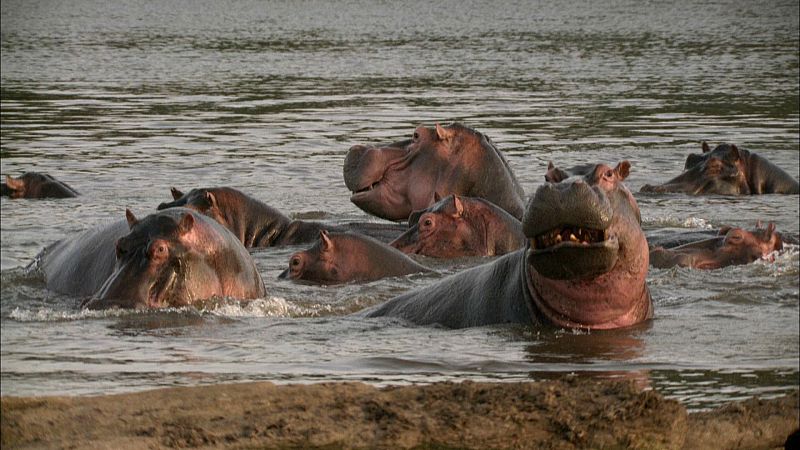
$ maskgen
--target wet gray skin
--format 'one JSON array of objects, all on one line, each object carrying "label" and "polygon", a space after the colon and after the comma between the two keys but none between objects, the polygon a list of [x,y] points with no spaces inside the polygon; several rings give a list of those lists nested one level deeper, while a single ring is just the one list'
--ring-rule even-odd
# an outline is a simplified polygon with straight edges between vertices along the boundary
[{"label": "wet gray skin", "polygon": [[695,195],[713,194],[722,195],[794,194],[800,193],[800,184],[786,172],[758,154],[739,148],[733,144],[720,144],[712,151],[707,143],[702,142],[702,154],[690,154],[686,160],[683,173],[663,184],[654,186],[647,184],[640,188],[642,192],[662,193],[669,192],[679,192]]},{"label": "wet gray skin", "polygon": [[176,207],[188,207],[209,216],[228,229],[248,248],[260,248],[308,243],[314,242],[322,229],[335,232],[356,231],[367,235],[387,243],[405,230],[401,225],[392,223],[376,223],[370,222],[335,225],[291,219],[276,209],[235,189],[227,187],[193,189],[185,194],[174,188],[170,189],[174,201],[159,204],[158,210]]},{"label": "wet gray skin", "polygon": [[435,323],[454,328],[513,322],[522,324],[551,325],[572,328],[607,329],[634,325],[652,317],[652,303],[646,281],[648,266],[648,247],[641,227],[639,209],[633,197],[622,182],[629,175],[630,163],[624,161],[614,168],[601,164],[584,176],[542,186],[530,200],[523,221],[523,230],[528,241],[528,247],[506,255],[490,263],[456,274],[430,286],[394,298],[363,313],[367,317],[394,316],[419,324]]},{"label": "wet gray skin", "polygon": [[352,193],[351,201],[362,210],[382,218],[398,221],[406,220],[413,211],[424,209],[435,203],[434,195],[446,196],[452,194],[484,198],[499,206],[517,218],[521,218],[524,208],[522,189],[504,156],[485,135],[463,125],[455,123],[444,127],[437,124],[433,129],[422,126],[415,129],[411,139],[394,143],[384,147],[358,145],[351,147],[344,161],[343,173],[345,184]]},{"label": "wet gray skin", "polygon": [[17,178],[6,175],[6,182],[0,185],[0,195],[8,196],[12,198],[70,198],[78,196],[78,192],[66,184],[56,179],[48,174],[33,172],[28,172]]},{"label": "wet gray skin", "polygon": [[84,306],[91,309],[103,309],[112,307],[140,309],[183,306],[214,297],[225,297],[239,299],[249,299],[263,297],[266,292],[261,278],[249,253],[231,233],[213,220],[191,210],[183,208],[173,208],[138,219],[129,211],[125,211],[130,232],[116,241],[116,261],[111,274],[99,290]]}]

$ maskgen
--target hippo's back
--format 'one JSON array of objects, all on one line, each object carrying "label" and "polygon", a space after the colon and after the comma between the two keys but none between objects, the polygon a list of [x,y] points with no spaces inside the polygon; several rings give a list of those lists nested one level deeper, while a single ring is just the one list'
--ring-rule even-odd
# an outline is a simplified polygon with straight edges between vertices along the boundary
[{"label": "hippo's back", "polygon": [[81,297],[89,296],[95,293],[112,273],[116,259],[115,242],[130,231],[126,220],[122,220],[90,229],[73,236],[67,237],[45,248],[38,258],[38,268],[44,275],[48,289],[63,294]]}]

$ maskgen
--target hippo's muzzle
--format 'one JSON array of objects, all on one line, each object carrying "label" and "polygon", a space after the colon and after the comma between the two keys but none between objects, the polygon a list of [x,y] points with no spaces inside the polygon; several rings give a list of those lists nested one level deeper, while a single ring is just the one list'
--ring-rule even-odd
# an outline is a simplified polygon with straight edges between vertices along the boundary
[{"label": "hippo's muzzle", "polygon": [[612,234],[611,226],[614,215],[613,208],[605,193],[599,187],[591,187],[581,179],[571,183],[546,184],[539,188],[530,201],[523,219],[523,231],[529,242],[527,258],[530,265],[542,276],[553,279],[571,279],[592,277],[610,271],[616,263],[619,247],[618,238]]}]

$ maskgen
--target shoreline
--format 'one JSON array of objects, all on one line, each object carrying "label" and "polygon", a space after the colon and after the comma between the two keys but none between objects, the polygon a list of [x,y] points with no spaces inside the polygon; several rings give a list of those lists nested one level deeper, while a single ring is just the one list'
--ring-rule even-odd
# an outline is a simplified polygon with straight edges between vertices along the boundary
[{"label": "shoreline", "polygon": [[634,382],[566,377],[560,380],[531,382],[441,382],[425,385],[376,387],[358,382],[275,385],[269,381],[167,388],[132,393],[82,397],[1,397],[2,448],[326,448],[433,448],[440,449],[463,448],[658,448],[782,448],[787,437],[800,426],[799,392],[766,401],[757,398],[731,403],[710,411],[690,413],[678,401],[667,399],[657,392],[640,390]]}]

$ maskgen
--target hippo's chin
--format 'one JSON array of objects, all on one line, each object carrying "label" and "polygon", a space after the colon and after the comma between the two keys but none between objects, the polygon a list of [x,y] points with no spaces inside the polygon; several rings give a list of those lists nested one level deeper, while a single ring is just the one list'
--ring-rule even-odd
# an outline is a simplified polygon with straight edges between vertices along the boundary
[{"label": "hippo's chin", "polygon": [[546,278],[560,280],[590,278],[609,272],[617,264],[619,245],[617,237],[611,236],[605,241],[594,243],[584,243],[564,242],[542,249],[529,249],[527,258],[528,262],[537,273]]}]

